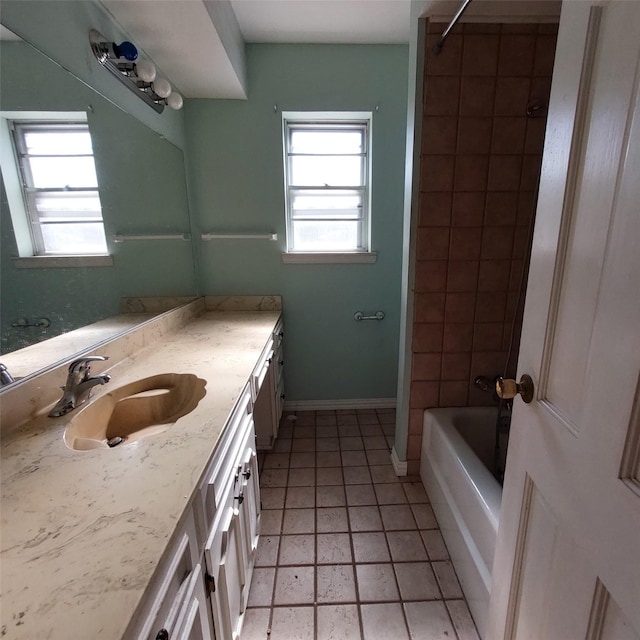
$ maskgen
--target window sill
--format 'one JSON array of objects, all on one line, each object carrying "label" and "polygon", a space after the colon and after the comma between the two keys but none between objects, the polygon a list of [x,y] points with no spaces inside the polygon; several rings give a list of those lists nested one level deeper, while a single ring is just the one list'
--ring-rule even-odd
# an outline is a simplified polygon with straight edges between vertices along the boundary
[{"label": "window sill", "polygon": [[299,252],[281,253],[283,263],[296,264],[371,264],[376,262],[377,258],[377,252],[351,252],[339,253],[319,252],[315,253]]},{"label": "window sill", "polygon": [[80,255],[76,256],[31,256],[12,258],[12,264],[17,268],[72,268],[95,267],[113,266],[113,257],[109,255]]}]

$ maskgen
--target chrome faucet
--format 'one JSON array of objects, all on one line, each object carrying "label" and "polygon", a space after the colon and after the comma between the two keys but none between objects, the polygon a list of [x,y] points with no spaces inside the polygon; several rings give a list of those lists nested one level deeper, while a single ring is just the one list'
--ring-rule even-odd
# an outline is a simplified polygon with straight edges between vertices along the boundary
[{"label": "chrome faucet", "polygon": [[48,417],[59,417],[68,413],[87,401],[90,396],[91,390],[94,386],[106,384],[110,381],[111,377],[106,374],[90,377],[90,363],[93,361],[105,361],[109,357],[101,356],[87,356],[76,360],[70,364],[66,384],[63,388],[63,395],[50,412]]},{"label": "chrome faucet", "polygon": [[4,386],[15,382],[15,380],[8,370],[4,364],[0,363],[0,386]]}]

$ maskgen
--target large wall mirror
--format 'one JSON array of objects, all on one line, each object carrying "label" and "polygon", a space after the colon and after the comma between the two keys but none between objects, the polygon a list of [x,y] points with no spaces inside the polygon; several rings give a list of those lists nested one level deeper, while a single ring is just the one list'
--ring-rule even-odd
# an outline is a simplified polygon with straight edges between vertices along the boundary
[{"label": "large wall mirror", "polygon": [[[4,123],[22,112],[29,115],[62,112],[85,113],[91,135],[106,235],[112,264],[105,266],[24,266],[16,259],[19,253],[4,178],[1,182],[1,254],[0,311],[1,361],[7,353],[121,313],[121,299],[128,297],[192,297],[198,294],[191,240],[162,239],[115,242],[113,236],[190,234],[190,223],[183,151],[103,97],[24,41],[1,40],[0,45],[0,107]],[[20,371],[21,376],[46,368],[61,359],[39,362],[33,372]],[[3,150],[3,168],[7,155]]]}]

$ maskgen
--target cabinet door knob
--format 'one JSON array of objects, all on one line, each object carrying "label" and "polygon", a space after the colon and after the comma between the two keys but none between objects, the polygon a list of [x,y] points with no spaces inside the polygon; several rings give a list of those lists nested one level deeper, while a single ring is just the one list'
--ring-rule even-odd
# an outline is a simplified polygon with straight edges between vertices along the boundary
[{"label": "cabinet door knob", "polygon": [[251,475],[251,470],[248,470],[244,472],[243,475],[245,479],[250,479]]},{"label": "cabinet door knob", "polygon": [[162,628],[157,634],[155,640],[169,640],[169,633],[166,629]]},{"label": "cabinet door knob", "polygon": [[285,399],[285,395],[284,393],[280,395],[280,397],[283,401]]},{"label": "cabinet door knob", "polygon": [[279,362],[280,366],[283,366],[284,364],[284,360],[280,360]]}]

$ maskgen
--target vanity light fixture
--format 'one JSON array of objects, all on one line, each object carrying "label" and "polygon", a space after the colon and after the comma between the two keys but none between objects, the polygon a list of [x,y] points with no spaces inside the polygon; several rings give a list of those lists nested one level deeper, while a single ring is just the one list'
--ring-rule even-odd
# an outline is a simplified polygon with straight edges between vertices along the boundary
[{"label": "vanity light fixture", "polygon": [[144,60],[138,60],[138,51],[133,43],[125,41],[120,44],[107,41],[105,37],[97,31],[92,29],[89,33],[89,38],[92,51],[98,61],[133,92],[158,113],[162,113],[166,104],[176,110],[183,107],[183,97],[172,88],[170,83],[164,78],[158,78],[156,68],[151,62]]}]

